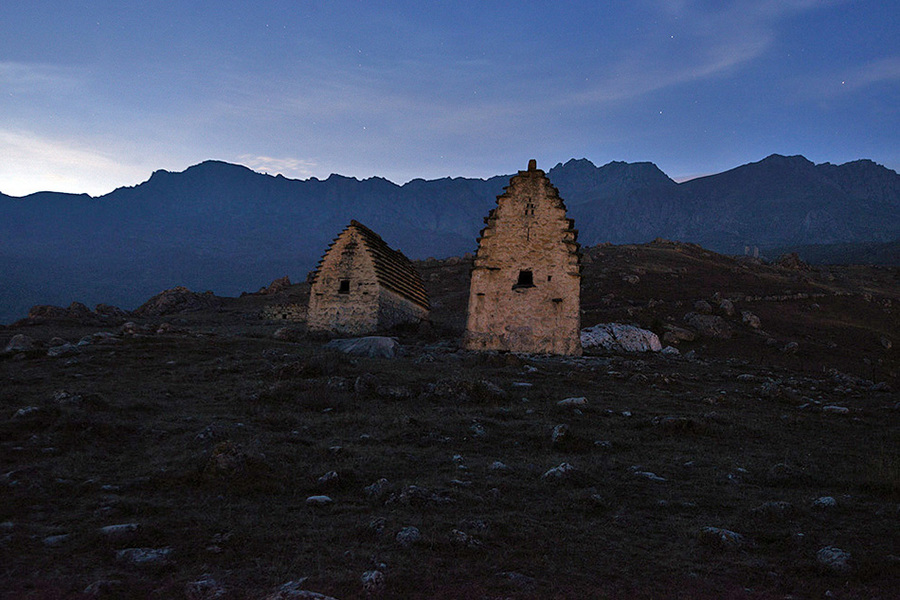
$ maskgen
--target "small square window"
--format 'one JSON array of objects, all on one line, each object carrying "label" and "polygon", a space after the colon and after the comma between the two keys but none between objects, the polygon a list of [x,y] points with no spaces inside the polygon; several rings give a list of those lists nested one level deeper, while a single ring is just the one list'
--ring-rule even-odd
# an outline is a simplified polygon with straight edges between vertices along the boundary
[{"label": "small square window", "polygon": [[340,280],[338,293],[343,294],[350,294],[350,280],[346,279]]},{"label": "small square window", "polygon": [[533,278],[533,272],[530,270],[520,270],[518,278],[516,285],[518,287],[534,287]]}]

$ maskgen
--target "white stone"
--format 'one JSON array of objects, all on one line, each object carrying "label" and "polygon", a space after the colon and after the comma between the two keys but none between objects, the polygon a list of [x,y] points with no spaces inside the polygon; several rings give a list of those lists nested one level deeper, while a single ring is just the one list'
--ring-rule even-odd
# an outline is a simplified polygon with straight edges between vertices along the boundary
[{"label": "white stone", "polygon": [[630,325],[615,323],[601,323],[581,331],[581,343],[583,348],[600,347],[612,352],[646,352],[650,351],[657,352],[662,350],[662,346],[657,335],[653,332]]},{"label": "white stone", "polygon": [[494,471],[504,471],[510,469],[507,465],[500,461],[495,461],[489,466],[489,470]]},{"label": "white stone", "polygon": [[822,411],[825,412],[837,414],[845,414],[849,413],[849,408],[841,406],[835,405],[830,405],[822,407]]},{"label": "white stone", "polygon": [[546,471],[542,476],[542,480],[559,480],[567,477],[578,471],[575,467],[568,463],[564,462],[559,465]]},{"label": "white stone", "polygon": [[306,498],[306,504],[310,506],[323,506],[331,504],[333,502],[332,498],[326,495],[316,495]]},{"label": "white stone", "polygon": [[834,497],[828,496],[818,497],[813,503],[813,506],[819,508],[832,508],[838,505]]},{"label": "white stone", "polygon": [[118,524],[102,527],[98,530],[101,534],[109,536],[116,536],[134,532],[138,530],[140,526],[138,523],[126,523],[124,524]]},{"label": "white stone", "polygon": [[557,405],[563,407],[572,407],[587,406],[587,399],[584,397],[570,397],[557,402]]},{"label": "white stone", "polygon": [[30,337],[24,334],[15,334],[5,348],[4,353],[26,352],[34,349],[34,340]]},{"label": "white stone", "polygon": [[722,546],[734,548],[743,546],[745,542],[744,536],[733,531],[721,528],[708,526],[701,529],[701,537],[710,541],[714,541]]}]

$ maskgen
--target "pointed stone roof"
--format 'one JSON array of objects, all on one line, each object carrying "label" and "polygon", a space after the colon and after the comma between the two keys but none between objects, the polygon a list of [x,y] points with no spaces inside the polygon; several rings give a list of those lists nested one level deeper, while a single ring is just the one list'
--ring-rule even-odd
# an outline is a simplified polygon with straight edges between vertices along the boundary
[{"label": "pointed stone roof", "polygon": [[318,264],[314,276],[317,277],[322,264],[337,240],[352,230],[358,234],[373,262],[378,283],[383,287],[418,305],[430,310],[430,303],[421,277],[407,257],[399,251],[389,247],[377,233],[354,219],[350,223],[332,243]]}]

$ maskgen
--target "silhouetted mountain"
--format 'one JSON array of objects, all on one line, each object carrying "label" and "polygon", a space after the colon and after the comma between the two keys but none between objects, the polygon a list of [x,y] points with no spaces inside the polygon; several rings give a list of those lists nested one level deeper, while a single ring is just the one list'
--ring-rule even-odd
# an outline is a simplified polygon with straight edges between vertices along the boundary
[{"label": "silhouetted mountain", "polygon": [[[109,303],[131,308],[160,290],[180,285],[232,296],[286,274],[293,280],[302,280],[332,239],[352,218],[361,221],[412,258],[441,257],[473,251],[482,221],[511,176],[505,175],[481,179],[449,178],[427,181],[418,178],[401,186],[379,177],[362,180],[340,176],[302,181],[256,173],[246,167],[209,160],[179,173],[157,171],[141,185],[123,188],[98,198],[74,194],[40,193],[20,198],[0,197],[0,323],[22,316],[31,304]],[[677,184],[651,163],[613,162],[598,168],[585,158],[558,164],[548,172],[576,221],[582,244],[643,242],[658,237],[694,242],[722,252],[739,253],[746,246],[770,247],[828,243],[885,242],[900,239],[900,175],[865,159],[842,165],[815,165],[804,158],[775,156],[722,173]]]}]

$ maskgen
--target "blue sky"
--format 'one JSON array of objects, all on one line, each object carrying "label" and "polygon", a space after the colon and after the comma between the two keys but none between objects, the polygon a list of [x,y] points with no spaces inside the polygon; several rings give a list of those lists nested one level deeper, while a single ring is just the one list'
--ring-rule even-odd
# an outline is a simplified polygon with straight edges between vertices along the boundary
[{"label": "blue sky", "polygon": [[576,2],[300,2],[33,1],[0,3],[0,191],[17,196],[40,190],[100,193],[145,181],[156,168],[177,171],[207,159],[223,160],[294,178],[381,175],[395,182],[449,176],[487,177],[524,168],[531,157],[546,169],[563,160],[586,157],[598,165],[614,160],[653,162],[675,179],[722,171],[778,152],[837,163],[866,157],[896,170],[900,167],[900,9],[894,1],[787,0]]}]

